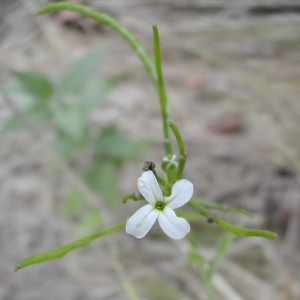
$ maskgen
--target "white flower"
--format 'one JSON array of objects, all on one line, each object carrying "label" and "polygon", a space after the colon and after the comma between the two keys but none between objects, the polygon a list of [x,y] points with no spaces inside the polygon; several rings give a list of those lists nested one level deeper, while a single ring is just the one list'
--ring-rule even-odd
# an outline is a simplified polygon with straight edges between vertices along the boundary
[{"label": "white flower", "polygon": [[170,237],[174,239],[182,239],[190,230],[190,225],[184,218],[177,217],[173,209],[175,209],[182,206],[188,202],[192,196],[193,192],[193,185],[190,181],[183,179],[179,180],[173,185],[170,197],[164,197],[156,179],[152,171],[145,171],[137,182],[138,187],[140,192],[149,203],[136,211],[129,219],[126,224],[126,232],[138,238],[142,238],[146,235],[153,225],[157,218],[160,225],[164,232]]}]

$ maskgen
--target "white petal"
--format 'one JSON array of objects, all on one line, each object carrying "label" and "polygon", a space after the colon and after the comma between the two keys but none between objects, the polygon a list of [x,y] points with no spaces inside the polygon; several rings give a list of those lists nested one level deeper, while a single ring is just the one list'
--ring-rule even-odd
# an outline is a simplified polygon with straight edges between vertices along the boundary
[{"label": "white petal", "polygon": [[126,224],[126,232],[136,237],[137,238],[143,238],[149,231],[155,222],[159,213],[159,211],[153,208],[153,206],[149,204],[147,204],[136,211],[128,220]]},{"label": "white petal", "polygon": [[138,180],[137,182],[138,188],[140,192],[150,204],[154,205],[156,202],[156,200],[163,200],[163,196],[161,190],[155,177],[152,171],[147,171],[142,174],[142,175]]},{"label": "white petal", "polygon": [[168,207],[174,209],[175,209],[182,206],[188,202],[191,198],[193,193],[193,184],[189,181],[185,179],[181,179],[174,184],[172,188],[171,195],[171,196],[165,198],[166,202],[169,202]]},{"label": "white petal", "polygon": [[190,230],[190,226],[189,224],[185,219],[177,217],[174,211],[168,207],[165,207],[163,211],[159,214],[158,219],[160,225],[164,232],[170,237],[174,239],[181,239],[186,236],[187,232],[188,234]]}]

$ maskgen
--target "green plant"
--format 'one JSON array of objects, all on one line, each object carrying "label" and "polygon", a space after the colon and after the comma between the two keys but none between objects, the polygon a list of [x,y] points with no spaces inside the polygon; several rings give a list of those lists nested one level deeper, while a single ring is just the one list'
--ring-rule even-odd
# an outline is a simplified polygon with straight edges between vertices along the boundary
[{"label": "green plant", "polygon": [[[112,208],[117,208],[117,199],[119,198],[118,173],[123,164],[137,157],[144,146],[143,142],[136,143],[122,135],[113,124],[94,133],[88,123],[88,115],[104,101],[106,94],[114,87],[114,82],[110,80],[92,80],[93,76],[107,53],[107,47],[91,51],[70,65],[55,83],[42,74],[33,72],[13,72],[15,80],[4,88],[6,93],[34,124],[44,126],[49,125],[53,128],[54,134],[53,146],[57,153],[75,166],[79,156],[89,152],[94,156],[81,175],[92,190],[101,194]],[[66,197],[64,202],[65,210],[68,215],[80,215],[81,222],[78,231],[83,234],[98,227],[101,222],[99,211],[87,204],[84,196],[74,187]],[[3,126],[2,133],[14,130],[22,130],[24,125],[17,116],[13,116]]]},{"label": "green plant", "polygon": [[[183,205],[191,198],[193,190],[193,184],[187,180],[181,179],[187,157],[184,142],[179,130],[175,124],[170,122],[168,112],[168,101],[164,85],[160,49],[159,35],[157,27],[153,25],[154,49],[154,61],[132,33],[109,15],[98,12],[86,6],[67,3],[63,2],[46,6],[39,14],[43,14],[66,9],[78,12],[86,16],[111,27],[119,33],[132,47],[143,63],[148,74],[158,93],[162,119],[165,156],[162,161],[162,169],[165,177],[160,177],[153,162],[147,162],[143,167],[144,172],[138,180],[139,195],[131,194],[123,196],[123,202],[141,200],[150,202],[135,213],[127,222],[123,222],[118,225],[105,229],[95,234],[88,236],[73,243],[29,258],[20,262],[16,266],[16,270],[35,264],[59,258],[76,248],[84,246],[105,234],[109,234],[125,227],[127,232],[141,239],[150,229],[157,218],[166,234],[176,239],[182,238],[191,230],[187,221],[182,219],[199,220],[205,219],[210,223],[216,224],[227,232],[220,240],[215,257],[208,262],[198,253],[195,242],[190,237],[191,247],[189,260],[198,265],[210,299],[213,299],[213,295],[211,283],[212,276],[218,262],[227,251],[234,235],[245,236],[256,236],[276,240],[277,234],[264,230],[246,229],[239,226],[232,225],[215,215],[212,210],[230,211],[248,216],[252,214],[242,210],[233,208],[227,208],[223,205],[213,204],[194,199],[189,202],[190,207],[194,210],[194,214],[183,210],[177,210],[177,216],[173,210]],[[119,144],[126,144],[123,138],[115,133],[115,128],[109,128],[98,141],[95,153],[106,154],[117,164],[126,158],[137,155],[132,150],[120,153],[112,151]],[[100,159],[101,163],[98,168],[91,170],[85,179],[95,190],[99,185],[99,181],[108,174],[111,179],[115,178],[114,167]],[[171,132],[175,136],[179,151],[178,159],[174,153],[171,141]],[[131,299],[138,299],[127,282],[123,284]],[[72,207],[76,212],[80,210],[80,203],[84,200],[73,190],[74,195],[78,198],[77,206]],[[77,135],[64,128],[64,134],[71,134],[74,139]],[[125,149],[132,149],[126,145]],[[111,139],[115,134],[117,138]]]}]

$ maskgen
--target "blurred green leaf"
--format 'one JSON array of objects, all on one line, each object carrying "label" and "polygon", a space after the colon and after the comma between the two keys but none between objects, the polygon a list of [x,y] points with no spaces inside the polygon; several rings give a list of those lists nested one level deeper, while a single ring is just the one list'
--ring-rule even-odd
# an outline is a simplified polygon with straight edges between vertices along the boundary
[{"label": "blurred green leaf", "polygon": [[104,81],[102,82],[98,82],[94,83],[89,87],[85,89],[79,97],[78,105],[83,114],[87,114],[93,110],[95,108],[104,100],[104,96],[111,90],[113,86],[113,82],[109,81]]},{"label": "blurred green leaf", "polygon": [[86,130],[85,120],[83,115],[82,113],[78,108],[78,107],[71,104],[63,106],[55,112],[54,119],[55,124],[57,128],[63,132],[70,138],[77,141],[83,138],[83,136]]},{"label": "blurred green leaf", "polygon": [[224,234],[221,238],[217,248],[216,258],[217,257],[221,256],[220,257],[224,256],[228,252],[229,248],[235,237],[235,235],[231,233],[227,232],[229,233]]},{"label": "blurred green leaf", "polygon": [[36,103],[34,104],[26,110],[25,110],[32,121],[33,122],[37,124],[42,122],[45,121],[51,117],[51,112],[47,104],[40,102],[42,103]]},{"label": "blurred green leaf", "polygon": [[72,155],[73,154],[75,149],[74,145],[74,141],[73,141],[69,139],[64,135],[58,133],[58,135],[54,143],[54,147],[57,152],[63,157],[69,159]]},{"label": "blurred green leaf", "polygon": [[10,131],[18,131],[23,129],[24,128],[23,123],[18,119],[20,118],[15,117],[11,117],[3,126],[1,130],[1,133],[4,133]]},{"label": "blurred green leaf", "polygon": [[[43,122],[51,117],[51,113],[50,109],[49,100],[53,92],[53,88],[50,82],[45,78],[41,75],[36,73],[23,73],[13,72],[17,77],[17,81],[11,83],[5,86],[4,90],[7,95],[28,115],[32,122],[37,123]],[[10,129],[12,125],[17,128],[17,121],[12,121],[15,123],[9,125]],[[38,84],[42,85],[39,87],[37,87]]]},{"label": "blurred green leaf", "polygon": [[4,87],[4,91],[14,102],[17,105],[23,110],[27,109],[33,105],[36,101],[36,99],[34,95],[29,93],[26,91],[21,83],[17,81],[15,81],[8,84]]},{"label": "blurred green leaf", "polygon": [[98,209],[92,209],[87,213],[81,222],[76,231],[76,235],[79,236],[85,235],[94,230],[101,224],[101,217],[100,213]]},{"label": "blurred green leaf", "polygon": [[120,200],[119,196],[118,175],[118,168],[116,164],[114,162],[110,161],[102,161],[100,169],[100,172],[99,177],[100,175],[99,187],[101,195],[107,200],[109,205],[114,208],[116,208],[117,207]]},{"label": "blurred green leaf", "polygon": [[119,134],[114,125],[113,125],[103,130],[95,145],[96,153],[103,157],[103,156],[108,157],[112,159],[124,161],[129,160],[135,159],[139,156],[140,152],[145,145],[146,144],[140,143],[136,143]]},{"label": "blurred green leaf", "polygon": [[75,214],[82,209],[86,201],[83,195],[76,189],[72,189],[69,194],[66,198],[64,202],[64,208],[65,212],[69,215],[73,215]]},{"label": "blurred green leaf", "polygon": [[117,164],[113,161],[109,160],[101,160],[97,164],[92,171],[89,172],[86,177],[86,181],[91,188],[95,191],[100,193],[111,207],[116,208],[120,200],[118,186],[118,168]]},{"label": "blurred green leaf", "polygon": [[[26,109],[25,112],[33,123],[37,124],[46,120],[50,118],[51,114],[47,107],[43,105],[35,105],[31,107]],[[10,131],[18,131],[23,130],[24,126],[22,122],[18,117],[14,116],[13,116],[4,124],[1,130],[1,134]]]},{"label": "blurred green leaf", "polygon": [[208,264],[204,257],[202,256],[194,250],[189,253],[188,258],[189,263],[197,263],[201,270],[203,270],[207,269],[208,265]]},{"label": "blurred green leaf", "polygon": [[54,89],[53,84],[43,75],[38,73],[32,72],[20,72],[14,71],[13,73],[16,77],[19,82],[27,93],[31,94],[37,99],[41,101],[45,101],[51,99],[49,98],[53,95]]},{"label": "blurred green leaf", "polygon": [[54,144],[54,147],[57,152],[63,157],[69,160],[70,159],[77,153],[78,153],[83,150],[88,148],[89,144],[89,139],[87,133],[85,133],[81,140],[76,140],[76,141],[72,139],[62,131],[58,130]]},{"label": "blurred green leaf", "polygon": [[223,256],[224,257],[227,253],[231,244],[232,244],[233,240],[235,237],[235,235],[229,232],[226,232],[221,238],[219,242],[217,247],[217,251],[214,257],[211,261],[211,273],[212,273],[214,269]]},{"label": "blurred green leaf", "polygon": [[84,88],[87,82],[97,69],[99,66],[100,62],[104,56],[107,51],[107,47],[103,47],[105,48],[98,49],[88,53],[73,63],[62,75],[60,79],[57,84],[57,88],[60,95],[66,95],[71,94],[75,95],[81,92]]},{"label": "blurred green leaf", "polygon": [[[186,236],[187,240],[189,243],[191,247],[192,252],[193,251],[196,251],[197,243],[197,241],[193,231],[189,231],[191,232]],[[177,212],[176,213],[177,215]]]}]

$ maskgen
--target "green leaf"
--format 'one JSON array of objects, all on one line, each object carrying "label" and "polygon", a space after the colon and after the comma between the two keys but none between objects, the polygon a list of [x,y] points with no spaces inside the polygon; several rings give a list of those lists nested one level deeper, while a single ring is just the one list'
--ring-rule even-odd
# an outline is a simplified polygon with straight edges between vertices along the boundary
[{"label": "green leaf", "polygon": [[64,204],[64,208],[65,212],[69,215],[73,215],[75,214],[82,209],[86,201],[83,195],[76,189],[72,189],[68,196],[66,198]]},{"label": "green leaf", "polygon": [[[197,240],[192,230],[186,237],[188,242],[189,242],[191,249],[191,251],[195,251],[196,253],[197,248],[196,250],[197,244]],[[177,212],[176,213],[177,215]]]},{"label": "green leaf", "polygon": [[[49,98],[52,92],[47,91],[46,82],[43,89],[39,90],[38,88],[34,89],[33,86],[31,89],[31,83],[35,81],[35,77],[39,78],[39,74],[32,75],[32,73],[14,73],[18,75],[18,80],[7,85],[6,85],[4,89],[6,94],[27,114],[31,121],[37,124],[50,118],[51,116],[51,112],[49,102]],[[39,80],[36,78],[36,84],[39,85]],[[20,78],[25,81],[23,83]],[[40,81],[44,82],[43,80]]]},{"label": "green leaf", "polygon": [[[48,107],[40,106],[33,106],[32,108],[27,110],[26,112],[28,116],[33,123],[38,124],[50,118],[51,115],[47,108]],[[5,123],[1,130],[2,133],[10,131],[18,131],[23,130],[24,126],[21,120],[20,121],[18,117],[12,117]]]},{"label": "green leaf", "polygon": [[24,260],[16,264],[15,271],[31,265],[45,262],[63,257],[65,255],[71,251],[81,247],[85,246],[90,243],[96,239],[101,237],[112,233],[125,227],[125,222],[120,223],[120,224],[107,228],[89,236],[80,239],[70,244],[56,248],[50,251],[38,254]]},{"label": "green leaf", "polygon": [[84,117],[81,112],[76,105],[69,104],[69,105],[62,106],[60,109],[55,112],[54,119],[55,124],[57,128],[67,135],[70,139],[77,140],[77,141],[83,138],[84,134],[86,131],[86,127]]},{"label": "green leaf", "polygon": [[98,209],[91,209],[88,214],[84,217],[76,231],[76,233],[78,236],[82,236],[93,230],[95,230],[101,223],[101,217],[100,213]]},{"label": "green leaf", "polygon": [[20,72],[14,71],[13,73],[23,88],[28,94],[32,94],[35,98],[40,100],[41,101],[49,100],[52,95],[53,95],[54,89],[53,84],[43,75],[38,73],[32,72]]},{"label": "green leaf", "polygon": [[101,160],[95,167],[86,177],[86,181],[91,188],[95,191],[100,193],[111,207],[116,208],[120,200],[118,186],[118,168],[117,164],[113,161],[109,160]]},{"label": "green leaf", "polygon": [[62,131],[58,130],[56,135],[56,139],[54,143],[54,147],[57,152],[63,157],[69,160],[70,159],[76,154],[85,149],[87,149],[89,142],[89,138],[87,134],[85,133],[81,140],[76,140],[76,141],[72,139]]},{"label": "green leaf", "polygon": [[145,145],[141,143],[136,143],[130,140],[123,136],[116,130],[115,126],[113,125],[103,130],[95,145],[96,153],[103,157],[108,157],[112,159],[124,161],[129,160],[136,159],[139,155],[141,150]]},{"label": "green leaf", "polygon": [[204,271],[208,267],[208,263],[203,256],[202,256],[194,250],[189,253],[188,258],[189,263],[197,263],[200,269]]},{"label": "green leaf", "polygon": [[221,257],[225,255],[227,253],[230,246],[232,242],[235,237],[236,236],[231,233],[225,233],[221,238],[217,248],[217,252],[216,257]]},{"label": "green leaf", "polygon": [[29,117],[32,121],[33,123],[38,124],[49,119],[52,115],[47,104],[42,102],[40,103],[36,103],[27,109],[26,110],[27,113]]},{"label": "green leaf", "polygon": [[18,131],[23,129],[24,128],[23,123],[18,119],[20,118],[15,117],[11,117],[3,126],[1,130],[1,133],[4,133],[10,131]]},{"label": "green leaf", "polygon": [[78,104],[83,114],[87,114],[92,111],[104,100],[104,96],[112,89],[113,85],[113,83],[109,81],[105,81],[101,82],[97,82],[93,84],[89,87],[85,89],[81,95],[80,94]]},{"label": "green leaf", "polygon": [[107,47],[103,47],[105,48],[98,49],[88,53],[73,63],[62,75],[60,79],[57,84],[57,88],[60,95],[75,95],[81,92],[84,88],[87,82],[97,69],[99,66],[100,62],[104,56],[107,51]]},{"label": "green leaf", "polygon": [[15,81],[8,84],[4,87],[4,91],[14,102],[19,107],[24,110],[25,110],[31,107],[36,101],[36,99],[34,95],[29,93],[26,91],[21,83],[17,81]]},{"label": "green leaf", "polygon": [[212,273],[214,269],[223,256],[225,256],[227,253],[231,244],[232,244],[233,240],[235,237],[235,235],[231,233],[228,232],[222,236],[218,244],[217,251],[214,257],[211,262],[211,273]]},{"label": "green leaf", "polygon": [[54,143],[54,147],[57,152],[63,157],[69,159],[70,159],[75,150],[74,147],[75,142],[71,140],[63,134],[58,133],[58,135]]}]

